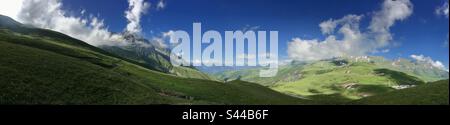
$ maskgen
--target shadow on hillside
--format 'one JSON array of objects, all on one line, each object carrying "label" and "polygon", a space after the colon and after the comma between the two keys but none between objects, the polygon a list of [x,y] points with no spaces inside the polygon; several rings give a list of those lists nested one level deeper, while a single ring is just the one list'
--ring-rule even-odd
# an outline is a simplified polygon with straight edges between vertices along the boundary
[{"label": "shadow on hillside", "polygon": [[409,75],[405,73],[391,70],[387,69],[377,69],[375,70],[374,70],[377,75],[389,77],[394,82],[399,85],[417,85],[424,84],[424,82],[418,78],[414,76]]}]

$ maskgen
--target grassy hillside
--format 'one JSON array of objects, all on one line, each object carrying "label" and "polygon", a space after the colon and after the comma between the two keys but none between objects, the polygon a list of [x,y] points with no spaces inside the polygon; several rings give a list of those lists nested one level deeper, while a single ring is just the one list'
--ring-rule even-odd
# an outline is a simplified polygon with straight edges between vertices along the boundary
[{"label": "grassy hillside", "polygon": [[373,105],[449,105],[449,81],[447,80],[440,81],[431,83],[412,88],[396,91],[375,96],[366,98],[352,102],[351,104],[366,105],[368,104]]},{"label": "grassy hillside", "polygon": [[[306,96],[319,95],[340,94],[348,98],[357,99],[382,93],[393,91],[392,86],[401,85],[419,85],[425,83],[417,78],[404,73],[386,69],[379,69],[375,66],[363,63],[356,63],[349,66],[332,68],[328,69],[324,68],[316,68],[316,66],[311,66],[303,69],[302,74],[303,78],[299,80],[291,82],[282,82],[273,87],[276,90],[282,92]],[[312,65],[318,65],[317,63]]]},{"label": "grassy hillside", "polygon": [[279,72],[276,77],[268,78],[261,78],[257,75],[260,69],[250,69],[235,71],[231,71],[215,74],[222,79],[231,79],[239,77],[243,80],[258,83],[272,88],[275,90],[292,95],[306,98],[322,100],[322,97],[327,97],[332,96],[342,98],[341,100],[353,100],[388,92],[395,91],[395,87],[401,86],[420,85],[431,80],[439,80],[448,78],[448,72],[434,68],[422,63],[416,63],[402,59],[395,61],[387,60],[381,57],[345,57],[327,60],[299,63],[301,62],[293,62],[292,64],[280,66]]},{"label": "grassy hillside", "polygon": [[300,74],[303,64],[295,64],[297,65],[281,66],[279,67],[278,74],[274,77],[260,77],[259,74],[260,72],[260,68],[254,68],[239,70],[234,70],[216,73],[213,75],[219,79],[224,80],[228,79],[231,80],[238,78],[242,80],[261,84],[261,85],[269,87],[274,85],[277,83],[282,82],[295,81],[301,78],[301,74]]},{"label": "grassy hillside", "polygon": [[80,41],[56,32],[28,27],[15,22],[9,18],[0,15],[0,104],[53,104],[57,105],[70,104],[307,104],[307,101],[285,95],[259,85],[240,81],[229,83],[224,83],[207,80],[184,78],[151,70],[137,63],[111,54]]}]

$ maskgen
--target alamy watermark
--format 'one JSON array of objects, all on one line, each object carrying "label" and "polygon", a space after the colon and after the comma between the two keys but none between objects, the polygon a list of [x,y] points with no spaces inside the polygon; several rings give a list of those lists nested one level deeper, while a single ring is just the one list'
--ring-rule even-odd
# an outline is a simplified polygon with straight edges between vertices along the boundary
[{"label": "alamy watermark", "polygon": [[[230,31],[225,31],[225,35],[224,39],[219,31],[211,30],[202,33],[201,23],[193,23],[192,41],[188,32],[180,30],[175,32],[171,35],[170,42],[174,47],[171,52],[171,63],[175,66],[205,66],[209,67],[214,66],[255,66],[264,67],[260,70],[259,77],[271,77],[276,76],[278,69],[278,31],[269,31],[270,37],[267,39],[267,31]],[[204,47],[202,46],[207,44],[210,46]]]}]

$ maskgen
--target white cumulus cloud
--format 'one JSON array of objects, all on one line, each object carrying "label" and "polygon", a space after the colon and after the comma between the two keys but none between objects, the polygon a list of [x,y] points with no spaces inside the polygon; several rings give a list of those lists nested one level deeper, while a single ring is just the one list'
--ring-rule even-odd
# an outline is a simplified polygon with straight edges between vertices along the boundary
[{"label": "white cumulus cloud", "polygon": [[[398,21],[404,20],[410,16],[413,12],[413,4],[408,0],[385,0],[381,9],[373,14],[372,18],[367,31],[363,32],[360,29],[360,24],[363,17],[362,15],[348,15],[336,20],[333,19],[320,23],[319,27],[320,27],[323,34],[327,36],[325,40],[312,39],[312,40],[299,38],[295,38],[290,42],[288,44],[288,54],[291,59],[305,61],[318,60],[336,57],[353,55],[356,56],[365,55],[371,53],[378,52],[389,45],[392,40],[392,36],[389,29]],[[342,36],[342,38],[338,38],[338,36]]]},{"label": "white cumulus cloud", "polygon": [[319,25],[323,34],[332,34],[335,30],[338,25],[347,25],[348,23],[348,26],[357,26],[352,28],[358,28],[360,20],[362,19],[362,16],[354,15],[349,15],[347,16],[346,16],[341,19],[335,20],[331,19],[327,21],[323,22],[320,24]]},{"label": "white cumulus cloud", "polygon": [[411,55],[410,57],[415,60],[419,62],[422,62],[427,64],[435,68],[442,69],[440,70],[448,71],[448,70],[442,62],[438,61],[434,61],[431,57],[427,57],[423,55]]},{"label": "white cumulus cloud", "polygon": [[128,0],[129,4],[129,7],[127,11],[125,11],[125,14],[128,21],[128,24],[126,28],[126,31],[133,34],[140,34],[142,30],[140,23],[142,15],[147,13],[148,10],[150,6],[150,3],[146,2],[143,0]]},{"label": "white cumulus cloud", "polygon": [[32,25],[36,27],[54,30],[84,41],[92,45],[98,46],[99,45],[120,45],[125,43],[121,41],[121,36],[111,33],[108,29],[104,24],[102,20],[95,16],[91,16],[88,18],[83,18],[70,15],[70,14],[62,9],[62,4],[61,0],[26,0],[21,6],[21,10],[17,13],[17,17],[16,19],[23,23]]},{"label": "white cumulus cloud", "polygon": [[[49,29],[54,30],[84,41],[92,45],[97,46],[107,45],[108,46],[121,46],[128,45],[123,36],[119,34],[112,33],[104,23],[104,21],[98,17],[91,14],[89,15],[86,10],[83,9],[79,12],[81,16],[77,16],[73,15],[73,12],[69,12],[63,9],[63,5],[62,0],[6,0],[4,1],[0,1],[0,14],[8,16],[22,23],[32,25],[39,28]],[[142,0],[128,0],[129,8],[125,12],[125,17],[128,22],[127,27],[123,29],[128,33],[140,35],[142,30],[140,23],[142,16],[147,13],[147,12],[151,4]],[[155,42],[163,47],[166,46],[161,41],[161,39],[153,39],[152,42]],[[165,5],[165,1],[161,1]]]},{"label": "white cumulus cloud", "polygon": [[157,10],[160,10],[165,8],[166,7],[166,3],[165,0],[160,0],[157,4],[156,8],[157,6]]},{"label": "white cumulus cloud", "polygon": [[444,5],[440,6],[441,7],[436,8],[435,13],[438,15],[442,15],[447,17],[448,19],[449,15],[449,5],[448,0],[445,4],[444,2]]},{"label": "white cumulus cloud", "polygon": [[0,1],[0,14],[11,17],[12,18],[17,20],[18,13],[19,13],[22,7],[23,0],[4,0]]}]

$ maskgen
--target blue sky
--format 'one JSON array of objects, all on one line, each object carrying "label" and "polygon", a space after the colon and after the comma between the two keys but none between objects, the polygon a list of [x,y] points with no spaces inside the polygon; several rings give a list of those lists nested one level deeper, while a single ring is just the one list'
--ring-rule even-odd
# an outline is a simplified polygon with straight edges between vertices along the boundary
[{"label": "blue sky", "polygon": [[[280,58],[284,59],[288,59],[288,44],[293,38],[325,40],[326,36],[321,31],[319,24],[330,19],[336,20],[350,14],[363,15],[360,26],[361,32],[366,32],[371,22],[373,15],[382,8],[383,0],[164,0],[164,8],[157,8],[156,5],[161,0],[144,0],[152,4],[150,9],[141,19],[142,34],[148,38],[159,36],[164,32],[172,30],[182,30],[191,31],[193,22],[201,22],[203,30],[231,31],[252,27],[258,27],[258,30],[279,31],[279,42]],[[378,50],[390,50],[383,53],[367,53],[371,55],[383,56],[392,59],[401,57],[408,58],[412,55],[422,55],[431,57],[433,60],[442,62],[448,69],[449,59],[448,35],[449,31],[448,10],[447,11],[447,16],[441,14],[436,14],[436,9],[444,5],[449,0],[411,0],[413,6],[413,13],[404,20],[396,20],[394,25],[388,29],[393,38],[390,42],[390,45],[384,46]],[[62,9],[70,15],[87,18],[91,14],[99,18],[104,20],[104,25],[108,27],[111,32],[122,32],[128,23],[124,16],[124,12],[128,7],[128,0],[62,0]],[[81,10],[85,10],[85,15],[80,14]]]}]

